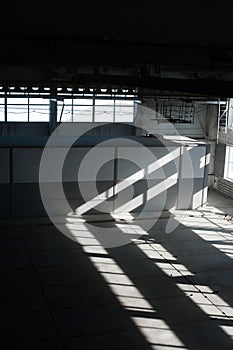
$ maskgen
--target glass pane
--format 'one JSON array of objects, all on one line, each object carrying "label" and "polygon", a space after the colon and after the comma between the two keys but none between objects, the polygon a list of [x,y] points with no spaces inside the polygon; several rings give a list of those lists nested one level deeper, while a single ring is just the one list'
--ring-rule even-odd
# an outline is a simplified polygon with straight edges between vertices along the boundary
[{"label": "glass pane", "polygon": [[4,98],[0,98],[0,121],[5,121],[5,111]]},{"label": "glass pane", "polygon": [[89,99],[73,99],[73,104],[76,105],[93,105],[93,99],[91,98]]},{"label": "glass pane", "polygon": [[123,106],[125,107],[120,107],[116,106],[115,109],[115,122],[133,122],[133,119],[134,107],[129,107]]},{"label": "glass pane", "polygon": [[23,104],[28,104],[28,98],[13,98],[7,97],[7,104],[12,104],[16,105],[14,104],[18,105]]},{"label": "glass pane", "polygon": [[97,122],[113,122],[113,120],[114,106],[95,106],[95,114],[94,121]]},{"label": "glass pane", "polygon": [[93,107],[91,106],[73,106],[73,121],[76,122],[92,122],[93,114]]},{"label": "glass pane", "polygon": [[7,108],[7,121],[12,122],[27,122],[28,120],[28,106],[22,105],[8,105]]},{"label": "glass pane", "polygon": [[49,120],[49,106],[44,105],[30,105],[29,110],[29,121],[34,122],[48,122]]},{"label": "glass pane", "polygon": [[32,105],[49,105],[49,99],[45,98],[47,99],[43,98],[38,98],[34,97],[36,98],[29,98],[29,104]]},{"label": "glass pane", "polygon": [[98,106],[113,106],[114,104],[114,100],[110,100],[96,99],[95,101],[95,105]]},{"label": "glass pane", "polygon": [[[70,98],[66,99],[64,99],[64,102],[65,106],[72,106],[73,102],[72,103],[72,98],[68,99]],[[61,104],[59,103],[63,104],[63,102],[62,101],[58,101],[58,104]]]},{"label": "glass pane", "polygon": [[134,105],[134,101],[128,100],[115,100],[115,105],[118,106],[132,106]]},{"label": "glass pane", "polygon": [[62,105],[58,105],[57,112],[57,121],[66,122],[72,122],[72,105],[64,105],[64,108]]},{"label": "glass pane", "polygon": [[227,176],[228,178],[233,180],[233,163],[229,163],[228,166],[228,172]]},{"label": "glass pane", "polygon": [[233,162],[233,147],[231,146],[229,146],[229,157],[228,161],[231,162]]}]

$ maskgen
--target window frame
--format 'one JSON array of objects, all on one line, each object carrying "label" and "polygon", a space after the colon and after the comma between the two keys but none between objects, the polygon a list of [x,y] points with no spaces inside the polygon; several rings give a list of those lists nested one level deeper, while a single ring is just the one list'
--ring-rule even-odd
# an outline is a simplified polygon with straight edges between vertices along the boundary
[{"label": "window frame", "polygon": [[[119,96],[96,96],[94,93],[92,96],[74,97],[73,95],[67,98],[57,99],[56,116],[56,121],[58,124],[64,122],[91,123],[126,123],[133,124],[135,118],[136,102],[135,98],[122,98]],[[48,98],[37,95],[33,96],[28,94],[28,95],[19,96],[6,94],[7,95],[2,95],[2,102],[0,105],[0,109],[2,106],[2,115],[0,123],[33,123],[37,122],[46,123],[50,123],[50,100],[54,98]],[[61,112],[64,113],[64,110],[70,115],[63,120]],[[39,113],[44,114],[40,120]],[[120,114],[117,116],[118,109]],[[22,118],[19,117],[22,112]],[[85,113],[87,117],[85,121]],[[79,118],[79,111],[80,113],[80,121]],[[101,119],[101,112],[103,116]]]}]

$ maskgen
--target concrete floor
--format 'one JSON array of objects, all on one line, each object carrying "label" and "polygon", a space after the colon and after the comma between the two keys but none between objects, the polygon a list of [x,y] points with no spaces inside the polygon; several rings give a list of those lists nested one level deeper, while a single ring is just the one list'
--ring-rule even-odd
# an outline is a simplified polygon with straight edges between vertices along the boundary
[{"label": "concrete floor", "polygon": [[[105,248],[95,239],[94,232],[77,231],[78,243],[69,239],[57,230],[54,226],[43,220],[34,220],[2,221],[0,225],[1,239],[0,252],[1,268],[1,340],[0,344],[2,349],[56,349],[147,350],[151,349],[172,350],[182,349],[215,350],[233,349],[233,222],[224,218],[224,213],[231,213],[233,200],[227,198],[214,191],[209,191],[208,204],[199,211],[190,211],[185,214],[177,213],[176,218],[181,224],[169,234],[164,231],[168,218],[160,218],[154,228],[129,244],[114,248]],[[102,226],[111,227],[114,222],[105,222]],[[121,227],[130,229],[130,224],[123,222]]]}]

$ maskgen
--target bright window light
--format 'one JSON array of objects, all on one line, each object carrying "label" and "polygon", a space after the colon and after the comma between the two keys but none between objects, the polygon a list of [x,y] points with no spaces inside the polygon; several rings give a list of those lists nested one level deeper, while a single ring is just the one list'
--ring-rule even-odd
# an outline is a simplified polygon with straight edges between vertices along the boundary
[{"label": "bright window light", "polygon": [[12,105],[12,104],[15,105],[27,105],[28,103],[28,98],[24,98],[20,97],[20,98],[15,97],[17,98],[8,97],[7,100],[7,104]]},{"label": "bright window light", "polygon": [[[104,122],[133,123],[134,117],[134,100],[124,100],[113,98],[109,95],[108,99],[90,94],[83,98],[78,97],[68,94],[70,98],[64,98],[64,93],[61,99],[58,95],[57,106],[57,122],[94,122],[99,123]],[[6,97],[6,105],[5,102],[5,97],[0,98],[0,121],[5,121],[5,114],[8,122],[49,122],[50,116],[50,100],[49,96],[40,97],[37,91],[28,97],[18,96],[16,97],[12,95]]]},{"label": "bright window light", "polygon": [[233,146],[229,145],[227,145],[226,148],[225,163],[224,174],[224,178],[225,178],[229,180],[233,180]]},{"label": "bright window light", "polygon": [[16,105],[7,105],[7,121],[12,122],[27,122],[28,120],[28,105],[21,105],[23,104],[18,105],[14,104]]},{"label": "bright window light", "polygon": [[93,118],[93,107],[90,105],[78,105],[80,106],[74,105],[73,108],[73,121],[76,122],[92,122]]},{"label": "bright window light", "polygon": [[57,108],[57,121],[60,122],[72,122],[72,99],[66,99],[63,101],[58,101]]},{"label": "bright window light", "polygon": [[97,122],[113,122],[114,118],[114,106],[112,105],[96,105],[95,108],[95,114],[94,121]]},{"label": "bright window light", "polygon": [[[29,105],[29,121],[32,122],[48,122],[49,120],[49,104],[47,99],[47,103],[46,104],[46,100],[42,99],[41,100],[41,101],[36,102],[39,104],[31,103]],[[38,100],[40,99],[35,99]],[[33,102],[35,102],[34,100]]]},{"label": "bright window light", "polygon": [[4,98],[0,98],[0,121],[5,121],[5,100]]},{"label": "bright window light", "polygon": [[133,122],[134,114],[134,101],[126,100],[128,101],[122,100],[115,100],[115,122]]}]

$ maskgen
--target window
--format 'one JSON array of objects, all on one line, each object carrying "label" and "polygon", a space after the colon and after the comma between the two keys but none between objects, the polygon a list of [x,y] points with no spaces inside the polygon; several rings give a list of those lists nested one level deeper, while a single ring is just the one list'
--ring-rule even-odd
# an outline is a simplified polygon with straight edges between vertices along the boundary
[{"label": "window", "polygon": [[93,99],[74,99],[73,102],[73,121],[76,122],[92,122],[93,120]]},{"label": "window", "polygon": [[40,98],[30,98],[29,101],[29,121],[32,122],[48,122],[49,120],[49,101],[48,99]]},{"label": "window", "polygon": [[15,122],[49,122],[49,99],[40,98],[34,97],[36,98],[20,97],[10,97],[6,97],[0,98],[0,121]]},{"label": "window", "polygon": [[0,122],[5,121],[5,98],[0,98]]},{"label": "window", "polygon": [[133,122],[134,116],[134,101],[115,100],[115,122]]},{"label": "window", "polygon": [[95,100],[94,115],[94,121],[97,122],[110,122],[110,123],[114,121],[114,100]]},{"label": "window", "polygon": [[232,99],[228,99],[227,104],[225,106],[226,111],[226,115],[225,118],[227,117],[226,121],[227,120],[228,121],[227,125],[230,129],[231,128],[233,127],[233,99],[231,98]]},{"label": "window", "polygon": [[32,95],[25,97],[25,95],[21,97],[12,95],[7,95],[4,97],[0,98],[0,122],[49,122],[50,118],[50,111],[53,116],[55,112],[57,122],[92,122],[99,123],[104,122],[133,123],[134,117],[135,101],[133,100],[121,98],[120,94],[117,98],[112,98],[111,95],[101,96],[93,94],[75,98],[72,94],[67,98],[58,97],[56,106],[51,107],[49,97],[32,96]]},{"label": "window", "polygon": [[7,102],[6,109],[7,107],[6,113],[7,117],[7,121],[12,122],[16,122],[18,121],[23,122],[27,122],[28,120],[29,115],[28,110],[28,98],[15,98],[9,97],[8,99],[7,97]]},{"label": "window", "polygon": [[233,181],[233,146],[227,145],[226,148],[225,163],[224,174],[224,178],[228,179]]},{"label": "window", "polygon": [[132,123],[134,118],[134,100],[108,99],[95,98],[93,95],[92,98],[87,99],[83,98],[71,99],[65,99],[62,101],[58,101],[57,118],[57,122],[110,122],[108,123],[117,122],[125,122]]},{"label": "window", "polygon": [[57,106],[57,121],[60,122],[72,122],[72,99],[65,99],[62,101],[58,101]]}]

